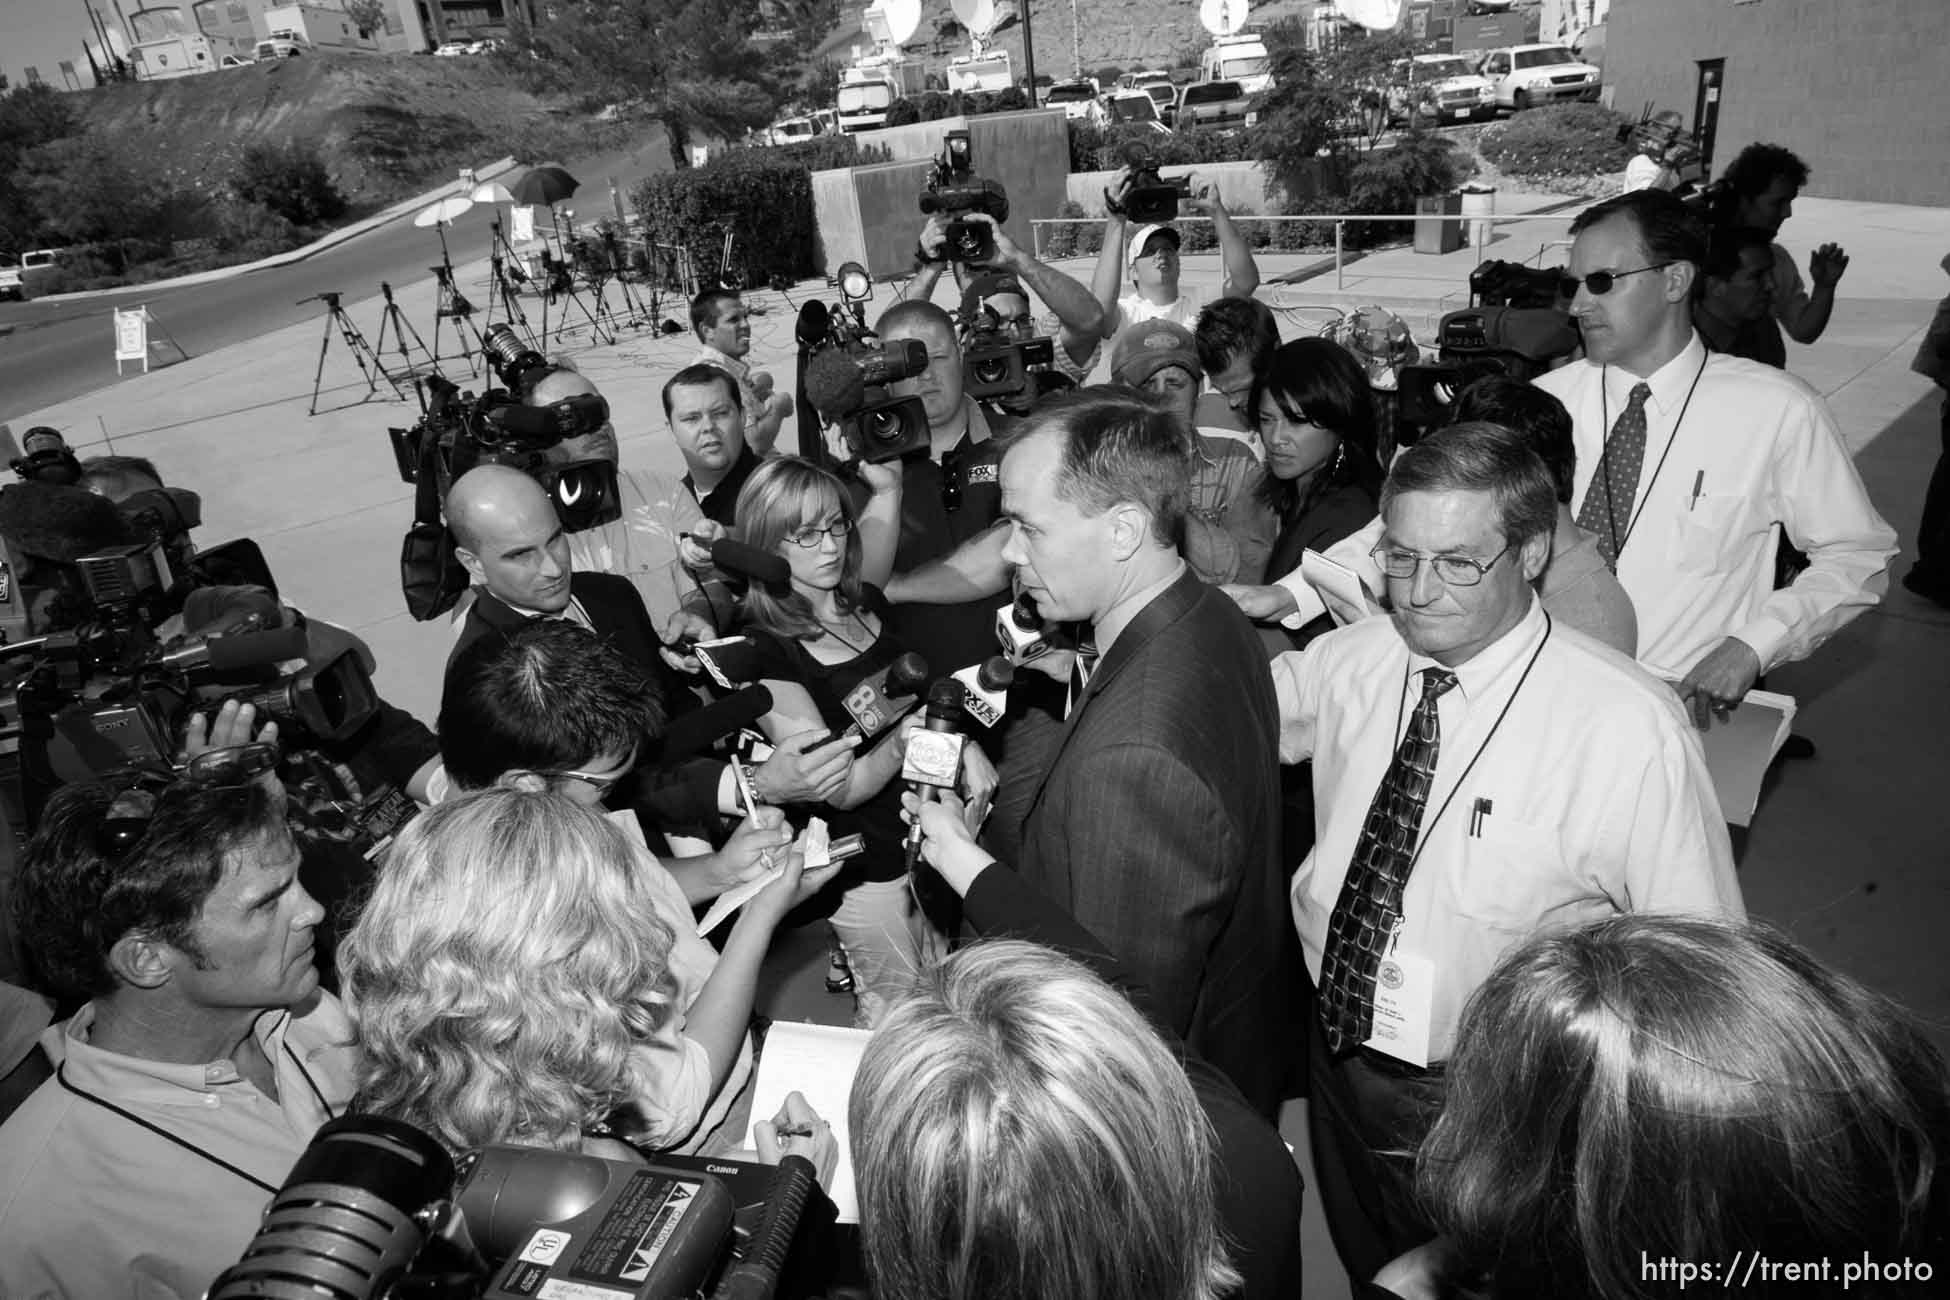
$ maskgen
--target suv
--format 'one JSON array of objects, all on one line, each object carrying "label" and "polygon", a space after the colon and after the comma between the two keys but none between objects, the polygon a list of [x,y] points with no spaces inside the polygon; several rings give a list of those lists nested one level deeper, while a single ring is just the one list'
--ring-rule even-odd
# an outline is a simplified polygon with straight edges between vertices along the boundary
[{"label": "suv", "polygon": [[1171,129],[1163,125],[1156,101],[1143,90],[1113,91],[1105,100],[1106,124],[1114,126],[1139,126],[1160,134],[1168,134]]},{"label": "suv", "polygon": [[1540,103],[1569,100],[1597,101],[1602,77],[1598,68],[1578,61],[1571,51],[1560,45],[1535,44],[1506,47],[1487,52],[1477,70],[1494,85],[1497,105],[1518,112]]},{"label": "suv", "polygon": [[280,58],[297,58],[305,52],[305,44],[300,40],[288,35],[279,35],[256,43],[253,56],[256,61],[274,60]]},{"label": "suv", "polygon": [[1401,82],[1389,90],[1390,118],[1404,121],[1413,116],[1432,122],[1471,120],[1478,116],[1494,117],[1497,107],[1495,88],[1465,56],[1426,53],[1393,65]]},{"label": "suv", "polygon": [[1062,106],[1068,120],[1102,124],[1103,110],[1097,99],[1098,92],[1096,84],[1088,80],[1075,80],[1053,84],[1041,98],[1044,107]]},{"label": "suv", "polygon": [[1175,129],[1183,130],[1189,127],[1206,127],[1226,129],[1255,125],[1257,113],[1249,110],[1251,99],[1242,82],[1235,80],[1216,80],[1191,83],[1181,88],[1171,122]]}]

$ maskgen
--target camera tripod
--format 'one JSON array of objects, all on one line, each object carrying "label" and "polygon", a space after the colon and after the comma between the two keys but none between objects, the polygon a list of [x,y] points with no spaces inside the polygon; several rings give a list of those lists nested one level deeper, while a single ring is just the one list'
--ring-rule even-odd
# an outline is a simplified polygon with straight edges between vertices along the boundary
[{"label": "camera tripod", "polygon": [[323,369],[335,327],[369,385],[366,401],[377,395],[378,382],[382,376],[401,400],[404,396],[393,377],[387,372],[376,351],[340,304],[342,293],[329,290],[298,301],[297,305],[322,300],[328,308],[308,414],[314,416],[318,413],[316,404],[321,388]]},{"label": "camera tripod", "polygon": [[519,292],[515,278],[519,273],[505,262],[499,250],[491,252],[490,263],[491,283],[487,309],[481,333],[485,334],[494,325],[495,309],[498,303],[509,324],[515,327],[525,343],[533,347],[531,326],[519,299]]},{"label": "camera tripod", "polygon": [[[472,324],[473,305],[456,287],[452,265],[444,260],[441,265],[429,268],[439,287],[432,355],[436,364],[445,358],[441,350],[441,333],[444,322],[451,320],[456,343],[462,350],[454,359],[466,360],[471,375],[477,373],[474,357],[484,346],[481,331]],[[469,347],[468,334],[471,330],[474,337],[473,346]]]},{"label": "camera tripod", "polygon": [[[576,289],[573,263],[555,259],[544,250],[542,254],[544,295],[542,338],[545,345],[550,336],[549,323],[550,307],[558,297],[566,298],[569,304],[580,310],[591,330],[592,339],[605,345],[614,344],[616,340],[613,332],[605,328]],[[572,329],[580,329],[581,325],[571,325],[569,321],[569,306],[565,305],[557,322],[554,336],[558,341]]]},{"label": "camera tripod", "polygon": [[602,230],[603,250],[607,260],[609,273],[619,285],[627,313],[626,323],[631,329],[655,325],[660,304],[656,288],[652,285],[652,300],[647,308],[632,289],[628,275],[629,266],[613,230],[606,227]]},{"label": "camera tripod", "polygon": [[[374,350],[376,355],[382,358],[386,348],[388,329],[392,330],[404,374],[417,380],[418,370],[411,354],[409,342],[426,355],[429,368],[435,373],[439,373],[439,359],[436,353],[429,349],[396,302],[390,282],[382,281],[381,286],[384,305]],[[416,381],[414,390],[418,395],[423,415],[426,409],[426,397]]]}]

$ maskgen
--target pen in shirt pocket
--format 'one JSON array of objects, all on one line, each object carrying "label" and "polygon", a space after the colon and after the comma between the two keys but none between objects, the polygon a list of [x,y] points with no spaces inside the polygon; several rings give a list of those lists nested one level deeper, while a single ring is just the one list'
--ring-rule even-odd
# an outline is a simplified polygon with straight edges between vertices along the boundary
[{"label": "pen in shirt pocket", "polygon": [[1475,800],[1472,809],[1468,833],[1471,838],[1479,838],[1486,819],[1493,811],[1493,800],[1479,797]]},{"label": "pen in shirt pocket", "polygon": [[1690,512],[1695,508],[1703,488],[1704,474],[1703,469],[1696,473],[1696,477],[1688,507]]}]

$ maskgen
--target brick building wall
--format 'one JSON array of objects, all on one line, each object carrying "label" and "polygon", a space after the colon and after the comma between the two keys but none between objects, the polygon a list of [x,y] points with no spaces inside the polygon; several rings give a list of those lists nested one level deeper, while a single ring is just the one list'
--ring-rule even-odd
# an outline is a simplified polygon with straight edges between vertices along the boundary
[{"label": "brick building wall", "polygon": [[1693,122],[1700,59],[1726,60],[1714,162],[1716,173],[1747,143],[1769,140],[1801,154],[1814,173],[1806,193],[1868,201],[1950,206],[1950,0],[1619,0],[1610,10],[1605,70],[1617,109],[1635,114],[1644,103],[1677,110]]}]

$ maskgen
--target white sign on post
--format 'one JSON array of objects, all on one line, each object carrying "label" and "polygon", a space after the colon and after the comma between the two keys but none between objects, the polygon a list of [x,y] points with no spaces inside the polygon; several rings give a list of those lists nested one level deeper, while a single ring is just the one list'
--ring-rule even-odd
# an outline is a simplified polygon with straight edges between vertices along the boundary
[{"label": "white sign on post", "polygon": [[125,361],[142,361],[144,373],[148,372],[148,353],[147,326],[149,317],[145,306],[129,310],[114,309],[114,324],[116,343],[115,357],[119,376]]},{"label": "white sign on post", "polygon": [[535,216],[534,207],[527,205],[518,205],[510,209],[512,242],[525,243],[535,239]]}]

